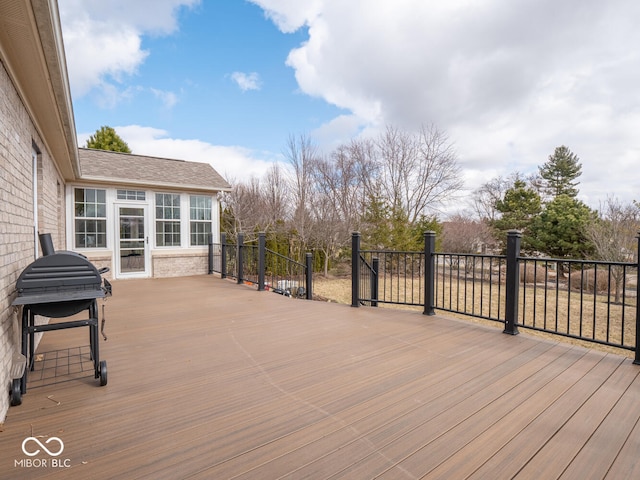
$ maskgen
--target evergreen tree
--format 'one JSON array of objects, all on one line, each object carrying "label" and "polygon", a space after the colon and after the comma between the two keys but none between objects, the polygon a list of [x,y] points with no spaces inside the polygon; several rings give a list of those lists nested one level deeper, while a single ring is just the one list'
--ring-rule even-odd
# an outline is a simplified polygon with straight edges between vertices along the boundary
[{"label": "evergreen tree", "polygon": [[127,153],[132,153],[128,145],[116,132],[112,127],[103,126],[94,133],[96,134],[90,136],[86,143],[86,148],[118,152]]},{"label": "evergreen tree", "polygon": [[391,215],[391,210],[386,202],[378,196],[371,195],[367,202],[362,219],[362,240],[363,248],[379,249],[388,248],[391,241],[391,227],[389,219]]},{"label": "evergreen tree", "polygon": [[586,258],[593,254],[593,245],[587,238],[587,225],[595,220],[595,215],[583,202],[571,196],[563,194],[558,196],[545,206],[543,212],[530,223],[530,244],[536,250],[555,258]]},{"label": "evergreen tree", "polygon": [[422,215],[412,224],[409,222],[405,212],[400,209],[394,209],[391,214],[390,223],[391,227],[390,234],[390,242],[387,248],[400,251],[422,251],[424,248],[424,231],[434,231],[438,234],[441,233],[441,227],[435,217],[427,217]]},{"label": "evergreen tree", "polygon": [[428,217],[421,215],[413,224],[409,222],[406,212],[400,208],[394,208],[382,199],[374,196],[369,199],[363,219],[362,246],[366,249],[389,249],[401,251],[421,251],[424,246],[424,232],[429,230],[439,233],[442,228],[435,217]]},{"label": "evergreen tree", "polygon": [[546,194],[554,198],[560,195],[566,195],[570,197],[576,197],[578,190],[576,187],[580,182],[575,181],[581,174],[581,165],[578,157],[565,146],[560,146],[555,149],[554,153],[543,166],[539,167],[540,176],[542,177],[543,189]]},{"label": "evergreen tree", "polygon": [[439,222],[437,217],[433,216],[427,217],[423,215],[418,220],[413,227],[415,245],[411,249],[416,251],[423,250],[424,246],[424,233],[428,231],[432,231],[436,233],[436,251],[441,250],[442,242],[443,225]]},{"label": "evergreen tree", "polygon": [[519,178],[515,180],[514,185],[505,192],[504,197],[496,202],[495,208],[501,215],[499,218],[490,222],[491,226],[495,229],[495,236],[503,242],[506,238],[506,232],[510,230],[520,230],[523,234],[522,247],[523,251],[528,249],[529,233],[529,227],[533,219],[541,213],[542,203],[539,194]]}]

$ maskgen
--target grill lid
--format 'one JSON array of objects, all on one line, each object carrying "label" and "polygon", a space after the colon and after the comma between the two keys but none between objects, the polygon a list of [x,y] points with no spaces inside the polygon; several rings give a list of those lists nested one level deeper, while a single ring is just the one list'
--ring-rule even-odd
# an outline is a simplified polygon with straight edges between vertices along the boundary
[{"label": "grill lid", "polygon": [[74,252],[64,251],[40,257],[25,268],[17,280],[16,285],[17,296],[11,305],[20,305],[59,302],[101,298],[105,296],[105,291],[101,288],[102,278],[96,267],[83,256]]}]

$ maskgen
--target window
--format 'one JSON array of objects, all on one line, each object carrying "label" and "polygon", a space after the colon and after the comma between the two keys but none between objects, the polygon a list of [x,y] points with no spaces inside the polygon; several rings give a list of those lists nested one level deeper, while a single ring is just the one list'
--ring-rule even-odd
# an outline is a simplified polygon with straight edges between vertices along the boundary
[{"label": "window", "polygon": [[125,190],[117,190],[117,199],[122,200],[145,200],[146,196],[145,195],[145,191]]},{"label": "window", "polygon": [[181,242],[180,235],[180,196],[177,194],[156,194],[156,246],[180,246]]},{"label": "window", "polygon": [[200,196],[194,195],[190,197],[190,246],[207,245],[212,226],[211,222],[212,218],[211,212],[212,208],[212,199],[208,196]]},{"label": "window", "polygon": [[106,190],[94,189],[76,188],[74,191],[74,204],[75,248],[106,248]]}]

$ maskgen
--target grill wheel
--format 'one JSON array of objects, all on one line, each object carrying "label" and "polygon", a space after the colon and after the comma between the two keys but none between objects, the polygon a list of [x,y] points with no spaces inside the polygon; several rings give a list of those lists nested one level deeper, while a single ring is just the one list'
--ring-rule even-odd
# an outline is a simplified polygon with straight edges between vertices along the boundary
[{"label": "grill wheel", "polygon": [[10,402],[11,406],[16,406],[21,405],[22,401],[21,390],[21,378],[12,380],[12,387],[10,393]]},{"label": "grill wheel", "polygon": [[99,362],[99,368],[100,386],[105,386],[107,383],[107,364],[105,360]]}]

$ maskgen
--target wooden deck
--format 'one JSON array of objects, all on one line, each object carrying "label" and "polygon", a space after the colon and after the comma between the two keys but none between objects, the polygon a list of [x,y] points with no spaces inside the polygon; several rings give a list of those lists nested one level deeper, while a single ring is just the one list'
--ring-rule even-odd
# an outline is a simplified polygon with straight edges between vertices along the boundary
[{"label": "wooden deck", "polygon": [[[107,342],[100,341],[101,358],[108,361],[108,386],[100,387],[91,373],[71,380],[62,376],[30,386],[21,406],[10,408],[0,435],[0,478],[157,479],[302,479],[530,478],[535,479],[640,478],[640,369],[627,358],[521,335],[512,337],[493,328],[439,316],[428,317],[414,312],[349,306],[289,299],[270,292],[259,292],[210,275],[176,279],[114,281],[114,297],[107,301]],[[61,350],[87,344],[88,328],[47,332],[38,352]],[[64,442],[64,453],[52,458],[43,452],[31,458],[22,453],[22,442],[29,437],[57,437]],[[27,458],[49,462],[44,467],[25,467]],[[34,452],[38,446],[31,440],[26,449]],[[51,467],[54,458],[61,467]]]}]

